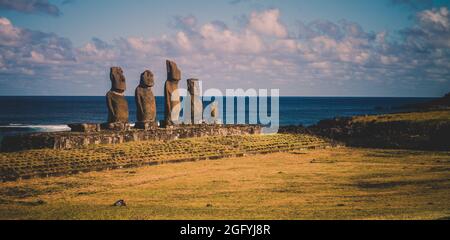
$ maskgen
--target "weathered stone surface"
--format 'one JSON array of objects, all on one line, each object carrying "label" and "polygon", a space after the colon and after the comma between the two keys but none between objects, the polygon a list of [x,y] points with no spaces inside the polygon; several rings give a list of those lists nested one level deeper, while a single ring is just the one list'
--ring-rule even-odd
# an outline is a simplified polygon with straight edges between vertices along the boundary
[{"label": "weathered stone surface", "polygon": [[219,116],[219,107],[217,102],[215,101],[211,103],[211,107],[210,116],[214,123],[220,123]]},{"label": "weathered stone surface", "polygon": [[97,132],[101,131],[101,129],[100,124],[92,123],[83,123],[79,124],[68,124],[68,125],[71,129],[72,132]]},{"label": "weathered stone surface", "polygon": [[154,129],[158,127],[158,126],[157,122],[136,122],[134,128],[138,129],[142,129],[145,130]]},{"label": "weathered stone surface", "polygon": [[181,79],[181,72],[176,63],[172,61],[168,60],[166,60],[167,76],[167,80],[174,81],[180,81]]},{"label": "weathered stone surface", "polygon": [[42,149],[46,148],[53,149],[72,149],[81,148],[95,144],[118,144],[133,141],[160,140],[166,141],[183,138],[210,136],[222,136],[241,135],[260,134],[262,129],[261,125],[216,125],[201,124],[197,125],[172,126],[171,128],[154,128],[147,130],[142,130],[132,129],[125,131],[109,131],[107,130],[99,132],[66,132],[44,133],[36,133],[13,136],[5,136],[2,142],[2,151],[17,151],[31,149]]},{"label": "weathered stone surface", "polygon": [[123,122],[113,122],[111,123],[104,123],[100,125],[102,131],[103,130],[121,131],[127,131],[131,129],[131,127],[129,123]]},{"label": "weathered stone surface", "polygon": [[112,67],[110,70],[110,74],[111,82],[112,86],[110,91],[106,95],[106,101],[108,109],[108,123],[123,122],[128,122],[129,113],[128,112],[128,104],[126,99],[123,93],[126,89],[125,78],[122,69],[119,67]]},{"label": "weathered stone surface", "polygon": [[187,81],[187,85],[189,94],[190,106],[189,112],[190,118],[190,123],[193,124],[198,124],[202,123],[203,117],[203,105],[201,95],[201,91],[199,81],[198,79],[188,79]]},{"label": "weathered stone surface", "polygon": [[165,122],[164,126],[168,126],[173,125],[178,121],[181,109],[180,102],[180,96],[178,90],[178,83],[181,78],[181,72],[178,68],[175,62],[169,61],[171,60],[166,60],[167,74],[167,79],[165,83],[164,91],[165,105]]},{"label": "weathered stone surface", "polygon": [[110,78],[112,86],[111,90],[118,92],[122,92],[126,90],[126,82],[125,78],[123,74],[123,70],[119,67],[111,67],[110,70]]},{"label": "weathered stone surface", "polygon": [[155,97],[152,91],[152,88],[154,84],[154,77],[152,71],[146,70],[141,74],[140,85],[136,88],[135,92],[136,112],[137,116],[137,120],[139,123],[135,123],[140,126],[144,126],[148,123],[147,125],[155,125],[156,119],[156,104]]},{"label": "weathered stone surface", "polygon": [[109,91],[106,96],[108,111],[108,123],[123,122],[128,122],[129,115],[128,110],[128,104],[124,94],[115,92],[113,91]]}]

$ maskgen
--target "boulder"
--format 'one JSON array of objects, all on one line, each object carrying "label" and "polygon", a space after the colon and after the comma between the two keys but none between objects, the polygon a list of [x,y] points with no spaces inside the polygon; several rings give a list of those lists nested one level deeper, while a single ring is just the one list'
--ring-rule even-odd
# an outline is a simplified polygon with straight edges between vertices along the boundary
[{"label": "boulder", "polygon": [[123,200],[121,199],[117,201],[113,204],[113,206],[120,207],[125,207],[126,206],[126,202]]}]

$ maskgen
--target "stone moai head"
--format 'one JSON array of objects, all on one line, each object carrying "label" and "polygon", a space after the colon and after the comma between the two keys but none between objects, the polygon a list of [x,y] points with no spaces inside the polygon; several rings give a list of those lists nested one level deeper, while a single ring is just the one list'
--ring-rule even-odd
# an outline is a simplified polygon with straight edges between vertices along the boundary
[{"label": "stone moai head", "polygon": [[167,80],[170,81],[180,81],[181,79],[181,72],[178,68],[175,62],[168,60],[166,60],[167,74]]},{"label": "stone moai head", "polygon": [[141,74],[140,79],[140,85],[143,87],[153,87],[154,85],[154,77],[153,73],[149,70],[146,70]]},{"label": "stone moai head", "polygon": [[120,92],[124,92],[126,89],[126,85],[125,78],[123,74],[123,70],[119,67],[111,67],[110,72],[110,79],[112,84],[112,88],[110,88],[114,91]]}]

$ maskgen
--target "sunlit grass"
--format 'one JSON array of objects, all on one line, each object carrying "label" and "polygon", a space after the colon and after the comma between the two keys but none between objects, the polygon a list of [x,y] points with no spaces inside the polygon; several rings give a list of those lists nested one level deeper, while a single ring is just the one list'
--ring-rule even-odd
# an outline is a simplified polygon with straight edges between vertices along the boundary
[{"label": "sunlit grass", "polygon": [[437,121],[450,121],[450,110],[444,110],[440,111],[434,111],[414,112],[408,113],[386,114],[382,115],[364,116],[358,116],[352,118],[352,122],[385,122],[400,121],[421,122],[432,121],[430,122]]},{"label": "sunlit grass", "polygon": [[[86,173],[61,177],[41,178],[11,182],[0,183],[0,218],[5,219],[441,219],[450,217],[450,152],[337,148],[318,150],[294,150],[284,153],[278,153],[174,164]],[[112,204],[119,199],[124,199],[128,207],[113,207]],[[292,135],[277,136],[291,140]],[[226,145],[238,144],[234,140]],[[211,145],[217,144],[211,139]]]}]

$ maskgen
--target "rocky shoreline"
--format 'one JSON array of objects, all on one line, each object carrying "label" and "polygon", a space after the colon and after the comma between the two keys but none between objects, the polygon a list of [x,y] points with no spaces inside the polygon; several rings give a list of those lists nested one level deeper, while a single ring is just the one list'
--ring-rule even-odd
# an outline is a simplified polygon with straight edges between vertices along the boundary
[{"label": "rocky shoreline", "polygon": [[[386,148],[395,149],[434,150],[442,150],[446,151],[450,150],[450,110],[443,110],[441,111],[426,111],[383,115],[369,116],[361,116],[329,119],[323,120],[315,125],[309,127],[299,126],[288,126],[280,128],[280,133],[285,133],[302,134],[306,133],[330,139],[352,147]],[[414,119],[417,115],[430,119]],[[444,116],[444,118],[437,118],[433,116],[437,114]],[[444,119],[446,115],[449,119]]]},{"label": "rocky shoreline", "polygon": [[290,126],[281,128],[281,132],[288,133],[305,133],[312,134],[343,143],[348,146],[357,147],[382,148],[425,150],[441,150],[446,151],[450,150],[450,92],[443,97],[429,102],[408,106],[404,106],[404,109],[412,109],[408,112],[402,112],[382,115],[364,116],[357,116],[322,120],[316,124],[307,128],[302,126]]},{"label": "rocky shoreline", "polygon": [[391,122],[353,122],[351,118],[342,118],[338,119],[334,119],[321,121],[316,125],[308,129],[317,135],[344,142],[348,146],[360,147],[383,148],[408,149],[425,150],[450,150],[450,122],[446,121],[432,122],[393,121]]}]

